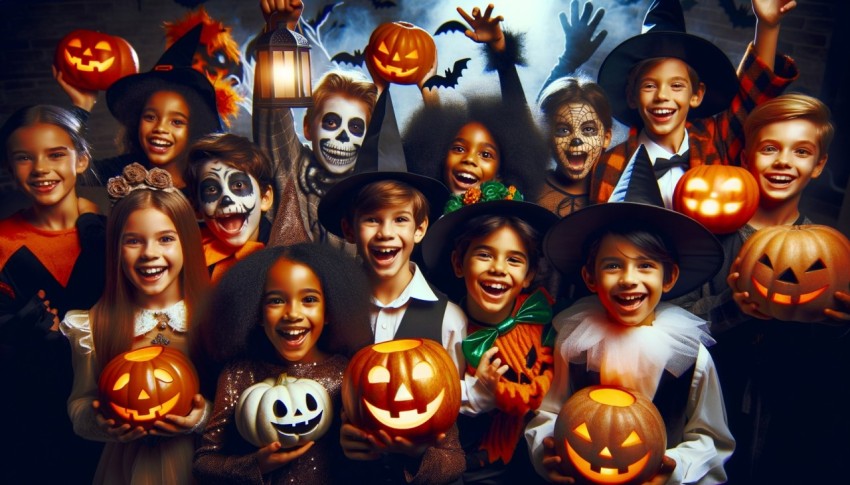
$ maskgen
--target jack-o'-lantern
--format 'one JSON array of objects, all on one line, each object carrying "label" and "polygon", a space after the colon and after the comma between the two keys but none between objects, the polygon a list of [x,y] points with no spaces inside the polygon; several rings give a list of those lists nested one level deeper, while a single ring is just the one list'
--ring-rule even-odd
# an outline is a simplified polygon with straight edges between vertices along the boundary
[{"label": "jack-o'-lantern", "polygon": [[79,29],[71,32],[60,41],[56,49],[54,63],[56,67],[63,75],[63,79],[70,84],[80,89],[87,90],[106,90],[112,83],[125,76],[138,73],[139,69],[138,56],[130,44],[123,38],[91,30]]},{"label": "jack-o'-lantern", "polygon": [[771,226],[760,229],[749,238],[738,253],[741,259],[737,289],[748,292],[750,300],[757,303],[759,311],[780,320],[804,322],[825,320],[824,309],[838,306],[834,296],[835,291],[850,291],[850,241],[840,232],[830,227],[821,225],[801,225],[797,226]]},{"label": "jack-o'-lantern", "polygon": [[725,234],[733,232],[746,224],[758,208],[759,190],[755,178],[744,168],[725,165],[701,165],[687,170],[680,179],[675,189],[673,200],[675,210],[697,220],[714,234]]},{"label": "jack-o'-lantern", "polygon": [[360,350],[351,360],[344,375],[342,387],[343,407],[350,421],[357,427],[373,434],[382,429],[392,436],[403,437],[414,442],[424,443],[431,442],[440,434],[451,428],[459,414],[461,393],[458,372],[451,358],[441,345],[428,339],[402,339],[375,344]]},{"label": "jack-o'-lantern", "polygon": [[101,409],[107,417],[114,418],[119,424],[128,423],[132,426],[141,426],[146,429],[151,429],[156,420],[160,420],[167,414],[185,416],[192,410],[194,397],[199,391],[199,380],[194,367],[189,359],[179,350],[159,345],[154,345],[122,353],[109,362],[100,374],[99,385]]},{"label": "jack-o'-lantern", "polygon": [[644,483],[658,473],[666,447],[666,429],[662,417],[652,402],[642,394],[632,390],[613,386],[591,386],[582,389],[571,396],[563,406],[556,420],[554,434],[556,449],[562,461],[564,473],[574,478],[580,483],[631,485]]},{"label": "jack-o'-lantern", "polygon": [[293,377],[282,374],[276,378],[272,377],[251,386],[242,393],[236,405],[235,417],[237,428],[244,439],[258,447],[263,447],[275,442],[280,442],[283,448],[292,448],[321,438],[329,428],[333,419],[333,407],[330,395],[320,383],[311,379]]},{"label": "jack-o'-lantern", "polygon": [[365,51],[365,58],[372,71],[388,82],[405,85],[416,84],[426,76],[436,60],[436,46],[432,37],[428,32],[408,22],[399,21],[381,24],[373,32]]}]

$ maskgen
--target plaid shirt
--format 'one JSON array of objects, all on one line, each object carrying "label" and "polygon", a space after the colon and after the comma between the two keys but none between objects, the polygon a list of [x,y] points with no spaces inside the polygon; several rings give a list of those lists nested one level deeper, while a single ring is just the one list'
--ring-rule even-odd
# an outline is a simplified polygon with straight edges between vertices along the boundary
[{"label": "plaid shirt", "polygon": [[[779,95],[798,77],[798,70],[792,58],[785,56],[777,56],[775,71],[770,71],[764,62],[756,57],[751,42],[738,68],[739,92],[732,100],[728,109],[714,116],[688,121],[686,125],[690,150],[690,167],[706,164],[729,164],[738,165],[744,145],[743,123],[755,106]],[[593,170],[591,181],[591,201],[596,204],[608,201],[632,155],[639,146],[638,139],[639,127],[631,126],[627,140],[608,151]]]}]

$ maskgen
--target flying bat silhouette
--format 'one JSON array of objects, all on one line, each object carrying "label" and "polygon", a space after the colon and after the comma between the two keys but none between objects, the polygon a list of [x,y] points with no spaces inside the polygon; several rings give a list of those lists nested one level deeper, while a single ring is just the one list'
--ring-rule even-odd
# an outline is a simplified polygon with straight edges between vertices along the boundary
[{"label": "flying bat silhouette", "polygon": [[749,27],[754,26],[756,22],[756,18],[748,12],[751,10],[747,7],[736,5],[735,0],[720,0],[719,3],[730,20],[733,27]]},{"label": "flying bat silhouette", "polygon": [[463,33],[467,30],[467,26],[460,22],[455,20],[450,20],[440,25],[434,34],[435,36],[446,33],[458,32]]},{"label": "flying bat silhouette", "polygon": [[349,64],[353,66],[357,66],[362,67],[365,61],[364,54],[359,50],[355,50],[353,54],[348,52],[341,52],[332,56],[331,61],[341,64],[345,63]]},{"label": "flying bat silhouette", "polygon": [[324,5],[322,9],[315,18],[305,21],[314,29],[318,29],[325,22],[332,11],[339,6],[343,4],[343,2],[332,2]]},{"label": "flying bat silhouette", "polygon": [[443,87],[448,88],[456,88],[459,79],[462,75],[462,71],[467,68],[467,64],[470,58],[456,60],[453,67],[445,70],[445,76],[435,75],[430,78],[423,84],[423,88],[439,88]]},{"label": "flying bat silhouette", "polygon": [[376,9],[388,8],[397,6],[396,2],[395,2],[391,0],[372,0],[373,7]]}]

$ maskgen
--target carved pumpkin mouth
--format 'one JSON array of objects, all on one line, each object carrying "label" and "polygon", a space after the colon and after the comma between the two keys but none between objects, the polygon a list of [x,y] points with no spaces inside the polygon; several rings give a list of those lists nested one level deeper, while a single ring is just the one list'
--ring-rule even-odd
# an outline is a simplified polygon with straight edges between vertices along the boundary
[{"label": "carved pumpkin mouth", "polygon": [[110,403],[114,411],[121,416],[123,416],[127,419],[135,421],[148,421],[156,419],[169,413],[177,404],[180,398],[180,394],[179,393],[161,405],[150,408],[148,414],[142,414],[137,410],[119,406],[114,403]]},{"label": "carved pumpkin mouth", "polygon": [[74,66],[79,70],[85,72],[103,72],[109,69],[113,64],[115,58],[111,57],[103,61],[90,60],[89,62],[84,62],[82,58],[73,56],[65,49],[65,56],[66,60],[69,64]]},{"label": "carved pumpkin mouth", "polygon": [[445,393],[444,388],[436,398],[426,405],[425,412],[419,413],[416,409],[398,412],[398,417],[393,417],[390,411],[379,408],[364,399],[367,408],[376,420],[386,427],[403,430],[416,428],[431,419],[440,407],[442,403]]},{"label": "carved pumpkin mouth", "polygon": [[320,411],[317,416],[301,423],[287,424],[271,423],[278,433],[283,435],[296,436],[308,433],[317,427],[321,420],[323,415],[323,411]]},{"label": "carved pumpkin mouth", "polygon": [[646,466],[649,460],[650,453],[646,453],[643,457],[631,464],[625,469],[609,468],[593,465],[588,461],[583,458],[566,441],[566,447],[569,458],[577,470],[585,476],[596,483],[610,483],[615,484],[624,483],[636,477]]},{"label": "carved pumpkin mouth", "polygon": [[707,199],[701,201],[697,199],[688,198],[684,198],[684,204],[687,209],[705,216],[711,217],[723,214],[735,214],[744,206],[743,202],[722,202],[714,198]]},{"label": "carved pumpkin mouth", "polygon": [[770,301],[781,304],[789,305],[793,304],[797,305],[807,303],[819,297],[828,287],[828,285],[824,286],[821,288],[798,296],[774,292],[772,296],[768,296],[770,291],[767,287],[759,283],[754,276],[751,279],[759,294]]},{"label": "carved pumpkin mouth", "polygon": [[411,75],[416,72],[420,67],[416,66],[410,69],[404,69],[400,67],[389,65],[383,64],[380,60],[373,56],[373,60],[378,68],[387,74],[399,77],[406,77]]}]

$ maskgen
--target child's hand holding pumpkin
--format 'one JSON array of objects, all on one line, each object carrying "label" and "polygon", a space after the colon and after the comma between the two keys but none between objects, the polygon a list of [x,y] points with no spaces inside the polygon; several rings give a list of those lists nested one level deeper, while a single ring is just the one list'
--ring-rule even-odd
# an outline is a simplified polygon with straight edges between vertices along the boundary
[{"label": "child's hand holding pumpkin", "polygon": [[265,475],[287,464],[305,454],[316,442],[310,441],[299,447],[283,451],[280,451],[282,445],[277,441],[257,450],[257,460],[261,473]]},{"label": "child's hand holding pumpkin", "polygon": [[730,272],[727,278],[727,283],[731,289],[733,298],[736,303],[743,313],[752,317],[764,320],[770,319],[770,316],[758,310],[758,304],[749,300],[750,296],[748,292],[739,290],[737,284],[740,277],[740,270],[741,258],[737,257],[732,264],[730,268]]},{"label": "child's hand holding pumpkin", "polygon": [[106,418],[100,411],[100,400],[94,400],[91,405],[95,410],[95,414],[98,425],[111,437],[117,441],[123,443],[130,442],[143,437],[149,433],[141,426],[132,427],[127,423],[117,425],[116,420],[110,418]]},{"label": "child's hand holding pumpkin", "polygon": [[[149,434],[162,437],[173,436],[181,434],[188,434],[199,430],[205,425],[210,413],[207,409],[207,402],[201,394],[196,394],[193,399],[192,408],[188,415],[184,416],[169,414],[165,415],[162,420],[158,420],[154,423],[154,427]],[[211,402],[208,407],[211,409]]]},{"label": "child's hand holding pumpkin", "polygon": [[542,464],[547,472],[547,479],[553,483],[570,484],[576,483],[574,478],[563,474],[561,466],[561,457],[556,453],[554,437],[549,436],[543,439],[543,455]]}]

